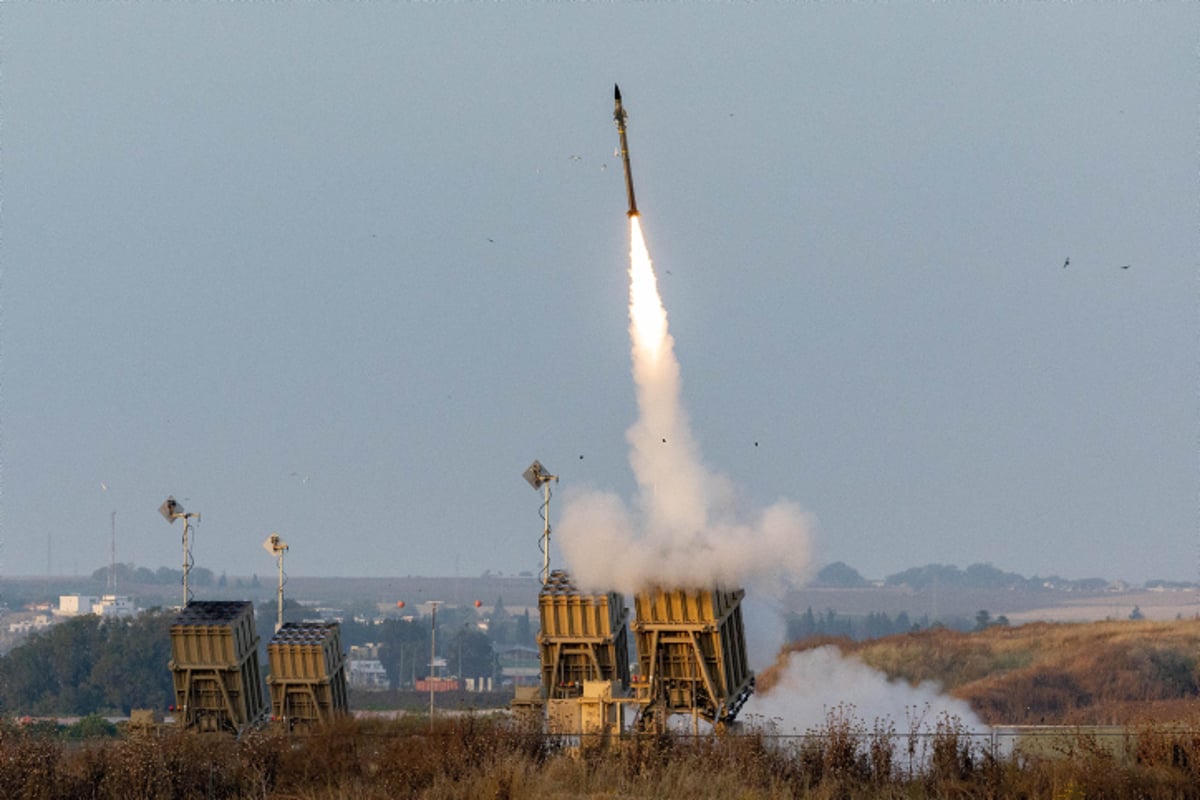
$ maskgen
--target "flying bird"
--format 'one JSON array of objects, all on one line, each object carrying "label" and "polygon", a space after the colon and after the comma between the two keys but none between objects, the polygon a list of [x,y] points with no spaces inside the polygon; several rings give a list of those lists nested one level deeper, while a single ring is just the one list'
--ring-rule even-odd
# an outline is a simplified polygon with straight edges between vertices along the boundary
[{"label": "flying bird", "polygon": [[1069,257],[1067,257],[1064,262],[1063,267],[1064,269],[1068,267],[1070,263]]},{"label": "flying bird", "polygon": [[1126,270],[1130,269],[1131,265],[1130,264],[1120,265],[1120,269]]}]

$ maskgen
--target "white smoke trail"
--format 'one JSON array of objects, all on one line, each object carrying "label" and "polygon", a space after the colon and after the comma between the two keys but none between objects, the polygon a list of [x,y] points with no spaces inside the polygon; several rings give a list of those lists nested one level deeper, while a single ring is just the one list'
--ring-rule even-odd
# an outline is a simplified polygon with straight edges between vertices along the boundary
[{"label": "white smoke trail", "polygon": [[639,415],[626,434],[638,490],[634,513],[616,495],[604,492],[567,491],[558,540],[578,586],[586,590],[614,589],[628,594],[653,585],[697,588],[746,586],[753,583],[763,592],[778,588],[784,581],[801,579],[809,567],[811,518],[798,505],[785,500],[751,514],[738,513],[730,480],[705,468],[682,404],[680,369],[638,217],[630,217],[630,330],[633,372]]}]

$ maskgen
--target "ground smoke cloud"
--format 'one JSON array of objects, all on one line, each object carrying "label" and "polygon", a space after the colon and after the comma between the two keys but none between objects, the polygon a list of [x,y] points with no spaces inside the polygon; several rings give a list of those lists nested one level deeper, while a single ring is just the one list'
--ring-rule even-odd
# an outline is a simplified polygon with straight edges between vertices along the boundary
[{"label": "ground smoke cloud", "polygon": [[558,529],[560,546],[577,585],[588,591],[609,590],[632,593],[652,585],[692,588],[755,586],[756,591],[773,592],[789,579],[800,580],[809,567],[811,517],[796,504],[785,500],[753,513],[738,513],[733,486],[725,477],[705,469],[680,399],[680,370],[637,215],[630,218],[630,330],[633,373],[640,416],[625,434],[630,445],[630,461],[638,486],[633,511],[614,493],[568,491]]},{"label": "ground smoke cloud", "polygon": [[891,720],[900,732],[932,732],[939,719],[953,718],[960,721],[965,729],[982,732],[988,729],[966,702],[941,694],[937,684],[927,682],[914,687],[903,681],[889,681],[886,675],[856,659],[844,657],[835,646],[825,646],[806,651],[788,653],[778,680],[769,691],[753,695],[743,709],[743,719],[760,719],[771,722],[783,734],[803,733],[819,728],[826,722],[829,710],[836,705],[852,708],[855,716],[871,725],[877,720]]}]

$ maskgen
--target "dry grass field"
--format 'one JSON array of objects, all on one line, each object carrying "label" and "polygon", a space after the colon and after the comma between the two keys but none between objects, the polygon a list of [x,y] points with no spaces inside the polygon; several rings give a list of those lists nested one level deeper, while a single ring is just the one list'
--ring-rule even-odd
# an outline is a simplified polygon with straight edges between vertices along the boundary
[{"label": "dry grass field", "polygon": [[[950,694],[967,701],[988,724],[1132,724],[1145,721],[1172,721],[1194,717],[1200,709],[1200,619],[1162,621],[1113,621],[1089,623],[1034,623],[1018,626],[994,626],[971,634],[935,629],[861,642],[817,640],[794,644],[786,652],[831,644],[893,678],[914,684],[932,680]],[[767,691],[776,677],[778,664],[759,675],[759,690]]]},{"label": "dry grass field", "polygon": [[940,725],[934,738],[922,741],[915,759],[905,738],[834,714],[823,727],[804,737],[777,738],[755,731],[695,738],[671,735],[627,738],[604,748],[580,749],[572,743],[513,728],[511,722],[497,717],[442,719],[431,730],[426,719],[367,722],[348,720],[309,737],[291,737],[268,730],[238,740],[222,735],[198,735],[176,731],[72,744],[10,728],[0,729],[0,797],[31,800],[391,800],[479,800],[659,798],[706,800],[909,798],[1143,798],[1157,800],[1200,798],[1200,736],[1166,729],[1141,729],[1116,742],[1099,742],[1083,732],[1044,752],[1002,753],[961,734],[951,721]]}]

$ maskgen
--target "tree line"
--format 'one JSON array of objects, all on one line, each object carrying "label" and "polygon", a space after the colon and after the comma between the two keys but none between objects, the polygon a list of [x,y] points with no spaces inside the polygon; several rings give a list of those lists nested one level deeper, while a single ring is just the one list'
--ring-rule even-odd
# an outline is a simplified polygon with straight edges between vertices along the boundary
[{"label": "tree line", "polygon": [[861,641],[928,629],[932,627],[941,627],[963,631],[975,629],[976,622],[965,618],[956,617],[934,621],[926,614],[913,620],[907,612],[902,611],[893,617],[884,612],[871,612],[865,615],[838,614],[831,608],[822,613],[815,613],[809,606],[803,614],[793,615],[786,619],[786,634],[789,641],[799,641],[819,637],[835,637]]},{"label": "tree line", "polygon": [[[183,571],[162,566],[155,570],[130,564],[119,563],[114,565],[97,568],[90,574],[93,581],[106,584],[111,570],[118,586],[133,584],[146,585],[181,584]],[[210,586],[214,584],[215,576],[211,569],[193,566],[189,570],[189,584],[200,587]],[[225,585],[222,577],[220,585]]]},{"label": "tree line", "polygon": [[175,616],[173,612],[150,611],[133,618],[102,620],[92,615],[69,619],[44,632],[32,634],[27,641],[0,659],[0,711],[36,715],[109,713],[126,715],[131,708],[146,707],[165,709],[172,701],[173,683],[167,665],[170,658],[170,626]]},{"label": "tree line", "polygon": [[[132,618],[102,619],[92,614],[69,619],[33,635],[0,659],[0,713],[26,715],[128,714],[131,708],[167,708],[173,701],[173,680],[168,666],[171,656],[170,629],[177,612],[154,609]],[[468,677],[493,677],[498,674],[493,634],[499,634],[503,642],[534,641],[529,615],[509,615],[498,600],[489,632],[479,630],[473,609],[443,608],[438,613],[437,655],[446,665],[438,674]],[[430,618],[389,619],[375,625],[350,620],[341,624],[342,648],[368,644],[378,645],[378,656],[387,671],[393,689],[405,688],[429,673],[431,637]],[[264,679],[269,668],[267,650],[277,613],[274,602],[259,604],[256,626],[259,636],[259,665]],[[292,601],[285,601],[285,621],[301,621],[303,609]]]}]

